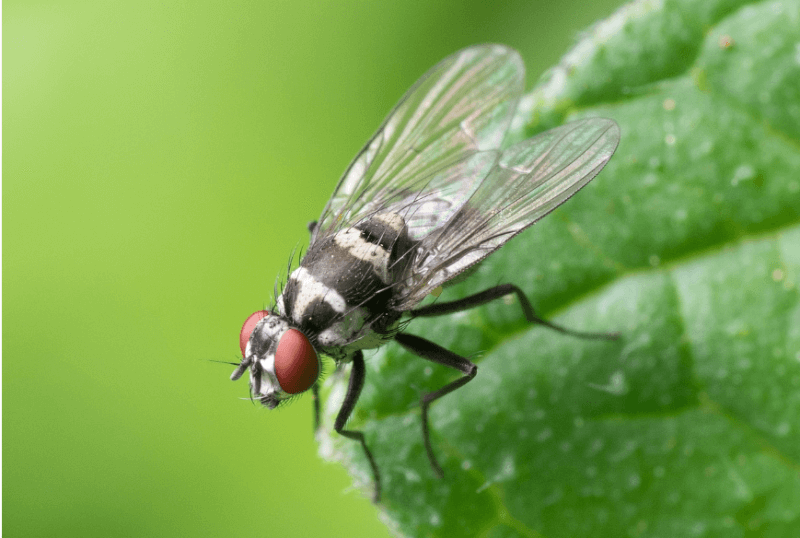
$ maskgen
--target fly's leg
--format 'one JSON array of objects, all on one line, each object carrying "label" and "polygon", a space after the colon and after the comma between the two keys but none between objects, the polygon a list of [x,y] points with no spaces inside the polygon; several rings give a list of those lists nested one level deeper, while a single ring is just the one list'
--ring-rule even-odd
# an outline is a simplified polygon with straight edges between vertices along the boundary
[{"label": "fly's leg", "polygon": [[365,379],[365,365],[362,352],[359,350],[354,355],[352,362],[352,370],[346,395],[341,408],[335,420],[334,427],[335,431],[346,438],[358,441],[361,445],[371,467],[374,476],[375,488],[373,496],[373,502],[379,503],[381,494],[381,484],[379,471],[373,456],[366,443],[363,432],[354,430],[346,430],[344,427],[353,410],[362,390]]},{"label": "fly's leg", "polygon": [[443,315],[467,310],[487,303],[510,294],[516,294],[527,320],[531,323],[537,323],[562,333],[582,338],[595,339],[615,340],[619,337],[619,333],[600,333],[576,331],[562,327],[543,319],[536,314],[531,303],[520,288],[513,284],[502,284],[458,300],[428,305],[410,311],[411,317],[427,317]]},{"label": "fly's leg", "polygon": [[312,388],[313,401],[314,409],[314,433],[316,433],[319,429],[320,424],[321,408],[318,383],[315,383]]},{"label": "fly's leg", "polygon": [[446,385],[435,392],[424,394],[421,399],[421,411],[423,439],[429,461],[433,469],[439,477],[443,478],[443,471],[434,454],[430,440],[428,410],[431,403],[461,387],[474,378],[477,372],[477,365],[467,359],[423,338],[408,334],[398,333],[394,338],[400,345],[412,353],[427,360],[455,369],[463,373],[462,377]]}]

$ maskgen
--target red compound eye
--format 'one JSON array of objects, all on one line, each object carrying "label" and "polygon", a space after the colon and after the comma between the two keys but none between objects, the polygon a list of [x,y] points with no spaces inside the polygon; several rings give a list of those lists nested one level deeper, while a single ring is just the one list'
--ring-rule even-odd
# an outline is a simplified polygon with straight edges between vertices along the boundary
[{"label": "red compound eye", "polygon": [[306,336],[297,329],[289,329],[284,333],[279,342],[275,356],[275,373],[281,388],[289,394],[297,394],[308,390],[316,381],[320,372],[320,363],[316,352]]},{"label": "red compound eye", "polygon": [[245,357],[246,348],[251,335],[257,324],[260,320],[271,314],[267,311],[264,310],[258,311],[250,315],[243,324],[240,334],[240,346],[243,357]]}]

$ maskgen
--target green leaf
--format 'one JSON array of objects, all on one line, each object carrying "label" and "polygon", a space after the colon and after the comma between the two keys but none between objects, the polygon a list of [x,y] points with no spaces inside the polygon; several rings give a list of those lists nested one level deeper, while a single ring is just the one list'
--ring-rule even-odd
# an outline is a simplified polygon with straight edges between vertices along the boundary
[{"label": "green leaf", "polygon": [[[575,329],[621,332],[618,342],[580,340],[524,323],[517,301],[503,301],[453,316],[416,320],[406,329],[475,360],[480,367],[475,380],[435,403],[431,413],[433,443],[447,475],[439,481],[427,463],[421,436],[418,397],[458,377],[455,373],[412,356],[390,343],[368,359],[367,384],[349,427],[363,430],[384,477],[382,515],[399,534],[411,536],[797,536],[800,531],[800,77],[800,2],[679,1],[633,3],[593,28],[523,102],[512,138],[520,139],[578,116],[591,115],[615,118],[623,131],[619,150],[601,175],[575,198],[487,260],[472,278],[447,290],[440,300],[452,300],[506,281],[522,286],[541,313]],[[346,369],[328,380],[321,451],[328,458],[345,462],[366,494],[372,490],[371,473],[358,444],[330,432],[348,379]]]}]

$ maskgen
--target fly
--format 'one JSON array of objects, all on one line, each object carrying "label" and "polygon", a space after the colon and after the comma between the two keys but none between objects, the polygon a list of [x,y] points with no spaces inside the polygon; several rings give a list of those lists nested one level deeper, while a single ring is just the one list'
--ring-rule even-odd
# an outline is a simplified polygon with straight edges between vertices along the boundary
[{"label": "fly", "polygon": [[[377,348],[391,339],[419,357],[461,372],[461,377],[421,397],[421,420],[424,445],[431,466],[439,477],[443,475],[429,438],[428,409],[433,402],[467,384],[477,373],[477,364],[432,342],[404,331],[407,320],[464,311],[508,295],[517,295],[527,321],[581,336],[610,336],[571,332],[539,318],[522,290],[514,284],[502,284],[459,300],[418,306],[423,299],[471,269],[513,237],[558,207],[597,175],[611,157],[619,143],[619,128],[613,120],[600,118],[579,119],[503,149],[502,144],[524,88],[524,67],[518,52],[500,45],[479,45],[462,50],[441,61],[411,87],[349,166],[317,222],[312,224],[310,246],[270,309],[257,312],[246,319],[239,336],[243,359],[230,378],[236,380],[249,370],[251,396],[270,409],[310,389],[318,402],[321,353],[332,357],[338,366],[352,363],[348,390],[334,423],[334,431],[360,444],[373,472],[375,503],[381,496],[380,471],[361,431],[345,428],[366,380],[363,350]],[[318,403],[314,409],[317,426],[320,412]]]}]

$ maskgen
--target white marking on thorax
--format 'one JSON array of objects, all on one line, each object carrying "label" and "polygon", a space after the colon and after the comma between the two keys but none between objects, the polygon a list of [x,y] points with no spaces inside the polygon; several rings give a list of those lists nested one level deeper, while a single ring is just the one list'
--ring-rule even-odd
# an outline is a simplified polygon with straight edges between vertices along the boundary
[{"label": "white marking on thorax", "polygon": [[389,252],[381,246],[377,244],[373,244],[361,237],[361,231],[355,228],[348,228],[337,233],[334,237],[335,244],[340,247],[348,251],[351,255],[359,260],[369,263],[376,274],[384,283],[389,283],[388,267],[389,263]]},{"label": "white marking on thorax", "polygon": [[293,310],[293,319],[296,324],[301,324],[305,316],[306,311],[313,301],[324,300],[336,313],[343,314],[347,309],[347,305],[345,299],[338,292],[319,281],[303,267],[299,267],[289,276],[290,280],[295,280],[297,287],[297,291],[294,299]]}]

